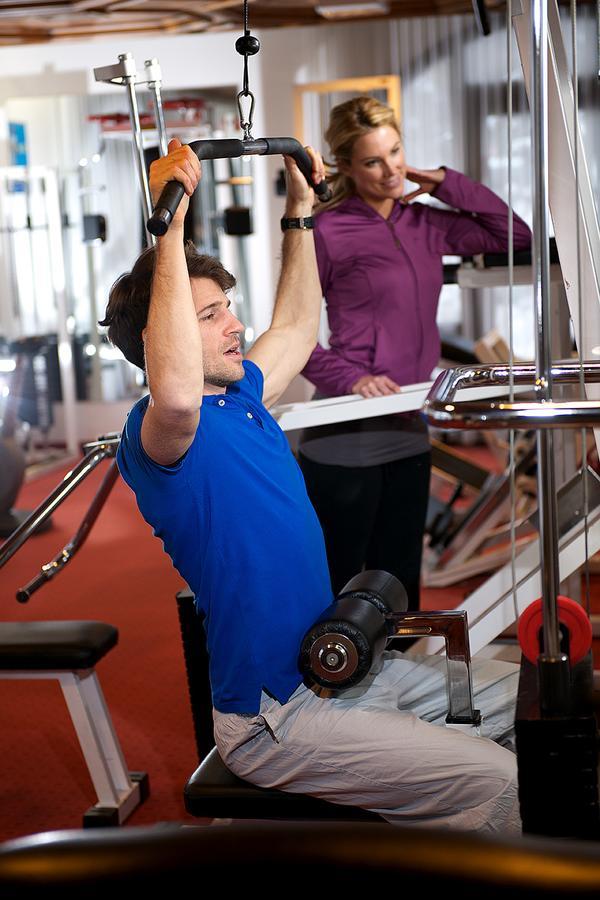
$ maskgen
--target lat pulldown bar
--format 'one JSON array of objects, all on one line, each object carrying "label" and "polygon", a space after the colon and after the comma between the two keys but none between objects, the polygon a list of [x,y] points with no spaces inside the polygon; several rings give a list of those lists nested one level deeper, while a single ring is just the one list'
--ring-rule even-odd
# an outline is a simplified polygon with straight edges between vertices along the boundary
[{"label": "lat pulldown bar", "polygon": [[[276,155],[283,154],[291,156],[297,164],[300,170],[321,201],[330,200],[331,192],[325,180],[315,186],[312,180],[312,162],[307,152],[296,139],[289,137],[276,137],[246,140],[235,139],[203,140],[191,142],[189,145],[199,159],[230,159],[253,155]],[[160,236],[166,233],[184,193],[182,185],[177,181],[171,181],[163,190],[155,208],[147,223],[148,231],[155,236]]]}]

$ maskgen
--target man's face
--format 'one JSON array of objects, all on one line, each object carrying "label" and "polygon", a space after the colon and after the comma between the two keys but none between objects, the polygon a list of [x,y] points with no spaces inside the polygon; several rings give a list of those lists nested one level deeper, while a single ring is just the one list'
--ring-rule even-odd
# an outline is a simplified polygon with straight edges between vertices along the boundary
[{"label": "man's face", "polygon": [[230,301],[219,286],[209,278],[191,278],[191,288],[198,321],[200,326],[203,351],[204,387],[204,394],[215,394],[222,393],[222,389],[244,377],[240,347],[240,335],[245,328],[230,310]]}]

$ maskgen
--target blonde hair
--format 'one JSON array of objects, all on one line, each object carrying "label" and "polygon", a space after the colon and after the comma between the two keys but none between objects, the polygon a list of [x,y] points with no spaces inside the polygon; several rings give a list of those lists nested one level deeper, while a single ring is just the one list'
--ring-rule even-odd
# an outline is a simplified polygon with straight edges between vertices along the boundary
[{"label": "blonde hair", "polygon": [[[394,112],[390,107],[369,96],[358,96],[331,109],[329,124],[324,136],[329,146],[335,163],[327,163],[328,167],[334,165],[339,169],[340,162],[350,165],[354,146],[357,140],[374,129],[384,126],[391,127],[401,134]],[[313,212],[317,213],[335,207],[349,196],[354,194],[354,184],[351,178],[339,171],[327,174],[327,180],[333,194],[330,200],[317,206]]]}]

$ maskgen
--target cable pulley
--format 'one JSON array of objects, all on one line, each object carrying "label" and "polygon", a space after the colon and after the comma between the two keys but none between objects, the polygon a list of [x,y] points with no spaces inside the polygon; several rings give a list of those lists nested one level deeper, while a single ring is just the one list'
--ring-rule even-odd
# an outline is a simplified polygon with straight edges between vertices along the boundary
[{"label": "cable pulley", "polygon": [[[238,38],[235,44],[236,51],[244,57],[243,80],[243,88],[237,95],[237,101],[240,123],[243,133],[243,140],[253,140],[251,132],[253,121],[253,114],[255,102],[253,93],[249,90],[248,65],[248,57],[257,54],[260,49],[260,41],[250,33],[248,22],[248,1],[244,0],[244,34]],[[250,100],[247,114],[244,110],[243,100]]]},{"label": "cable pulley", "polygon": [[[257,38],[250,34],[248,20],[247,0],[244,0],[244,34],[238,38],[235,45],[236,49],[244,58],[243,87],[237,96],[240,124],[243,131],[242,140],[228,138],[216,140],[201,140],[188,144],[200,159],[235,158],[252,155],[264,155],[285,154],[293,158],[318,199],[324,202],[330,199],[331,191],[325,179],[316,185],[312,179],[312,160],[304,148],[295,138],[287,137],[262,138],[254,139],[251,134],[254,106],[254,97],[249,88],[248,73],[248,57],[256,54],[261,47]],[[147,223],[147,229],[154,237],[165,234],[184,194],[183,186],[177,181],[170,181],[164,188],[154,210]],[[247,113],[244,108],[249,102]]]}]

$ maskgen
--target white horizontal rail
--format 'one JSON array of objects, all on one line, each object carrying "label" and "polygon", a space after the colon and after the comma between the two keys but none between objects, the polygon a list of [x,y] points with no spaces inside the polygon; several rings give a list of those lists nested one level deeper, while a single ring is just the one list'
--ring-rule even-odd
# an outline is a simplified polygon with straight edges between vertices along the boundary
[{"label": "white horizontal rail", "polygon": [[[420,410],[434,382],[430,381],[402,387],[399,393],[379,398],[366,398],[355,395],[277,405],[270,411],[283,431],[305,428],[384,415]],[[508,395],[508,386],[498,387],[465,389],[460,391],[460,400],[475,400],[493,397],[500,397]],[[521,393],[532,390],[531,386],[515,388],[515,393]]]}]

